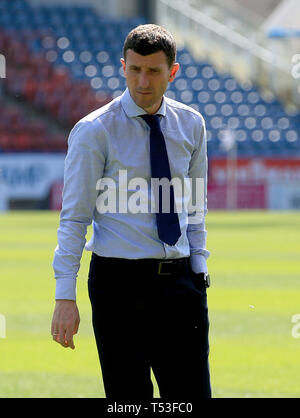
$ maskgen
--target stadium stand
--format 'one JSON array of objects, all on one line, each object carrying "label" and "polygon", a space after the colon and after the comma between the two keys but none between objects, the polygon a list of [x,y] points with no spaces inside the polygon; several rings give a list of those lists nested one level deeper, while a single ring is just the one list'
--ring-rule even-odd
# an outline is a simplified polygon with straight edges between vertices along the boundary
[{"label": "stadium stand", "polygon": [[[0,4],[0,49],[7,57],[8,66],[5,93],[10,96],[19,97],[26,103],[47,115],[51,115],[66,131],[84,115],[121,94],[126,85],[121,69],[120,60],[123,42],[126,35],[131,28],[145,21],[141,18],[127,19],[115,19],[99,15],[89,7],[48,6],[32,7],[24,0],[2,0]],[[278,100],[262,96],[257,88],[250,83],[240,84],[231,74],[219,74],[209,62],[197,62],[186,48],[179,48],[178,53],[178,61],[182,66],[174,83],[169,86],[167,96],[185,103],[200,111],[206,120],[209,157],[221,156],[225,154],[220,146],[224,134],[229,131],[235,136],[239,156],[300,156],[300,142],[299,138],[300,118],[298,113],[289,114]],[[32,129],[36,129],[34,137],[47,138],[42,126],[27,126],[27,132],[33,135]],[[7,129],[10,110],[6,109],[0,116],[2,134]],[[19,139],[14,142],[13,148],[30,149],[28,141]],[[1,137],[2,148],[6,149],[10,140],[5,135]],[[57,148],[57,142],[49,140],[53,147]],[[44,139],[42,149],[46,147]],[[38,148],[36,140],[34,147]]]},{"label": "stadium stand", "polygon": [[[5,88],[8,93],[18,96],[56,118],[63,125],[67,127],[71,126],[87,112],[91,111],[112,99],[104,95],[101,101],[96,98],[87,82],[83,81],[74,82],[71,78],[68,70],[62,67],[52,65],[43,53],[33,53],[28,46],[46,38],[31,34],[25,38],[25,46],[24,43],[24,34],[18,34],[16,35],[7,34],[2,37],[7,48],[3,48],[7,55],[8,66],[7,77]],[[17,36],[22,36],[23,40],[17,38]]]},{"label": "stadium stand", "polygon": [[66,146],[65,135],[59,132],[53,133],[49,132],[44,122],[36,118],[28,118],[27,114],[23,109],[12,104],[5,103],[0,101],[1,112],[0,123],[0,151],[14,152],[33,151],[59,151],[66,152]]}]

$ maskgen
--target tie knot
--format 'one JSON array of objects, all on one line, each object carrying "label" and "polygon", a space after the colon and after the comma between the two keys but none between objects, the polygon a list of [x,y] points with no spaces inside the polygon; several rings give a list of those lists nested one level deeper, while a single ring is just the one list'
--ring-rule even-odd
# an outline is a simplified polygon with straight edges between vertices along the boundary
[{"label": "tie knot", "polygon": [[156,115],[144,114],[146,115],[141,115],[141,116],[149,126],[151,130],[153,128],[160,129],[160,120],[159,115],[155,114]]}]

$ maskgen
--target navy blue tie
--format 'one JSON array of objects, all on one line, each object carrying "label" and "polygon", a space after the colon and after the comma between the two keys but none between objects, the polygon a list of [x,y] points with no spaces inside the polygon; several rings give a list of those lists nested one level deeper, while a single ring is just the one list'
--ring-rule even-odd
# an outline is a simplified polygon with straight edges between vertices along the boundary
[{"label": "navy blue tie", "polygon": [[[152,178],[159,179],[166,178],[171,182],[171,175],[167,151],[164,137],[160,125],[160,120],[158,115],[151,115],[147,114],[141,116],[150,127],[150,152],[151,174]],[[170,208],[167,212],[163,212],[163,206],[162,187],[159,187],[159,193],[155,193],[155,198],[156,196],[160,202],[156,202],[156,216],[158,235],[162,241],[169,245],[175,245],[179,238],[181,233],[178,215],[174,209],[174,190],[172,184],[169,189],[171,195],[164,198],[169,198]]]}]

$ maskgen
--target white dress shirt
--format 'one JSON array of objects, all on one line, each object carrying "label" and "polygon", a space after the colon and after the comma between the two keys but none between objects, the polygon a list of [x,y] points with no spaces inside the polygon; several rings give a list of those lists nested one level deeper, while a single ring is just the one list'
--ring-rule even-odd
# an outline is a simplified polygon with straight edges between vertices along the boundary
[{"label": "white dress shirt", "polygon": [[[204,215],[201,223],[189,223],[187,209],[178,214],[182,235],[174,246],[166,245],[158,238],[155,213],[133,213],[129,211],[125,213],[100,213],[97,207],[97,200],[102,192],[97,185],[101,178],[111,178],[119,186],[120,170],[126,170],[127,181],[137,178],[143,178],[150,184],[151,176],[149,146],[149,127],[139,116],[146,113],[143,109],[137,106],[126,89],[123,95],[83,118],[73,127],[68,140],[68,150],[65,162],[63,200],[58,233],[58,244],[55,250],[53,265],[56,281],[56,299],[69,299],[76,300],[76,279],[78,274],[83,248],[105,257],[116,257],[132,259],[148,258],[163,259],[172,259],[190,256],[192,269],[196,272],[207,272],[206,260],[209,255],[206,246],[205,216],[207,212],[206,200],[207,170],[206,135],[204,120],[200,113],[183,104],[165,97],[157,114],[161,115],[161,128],[165,138],[172,178],[204,179],[203,198],[204,206],[203,211]],[[91,240],[86,244],[87,226],[92,223],[93,233]],[[128,197],[136,191],[128,188]]]}]

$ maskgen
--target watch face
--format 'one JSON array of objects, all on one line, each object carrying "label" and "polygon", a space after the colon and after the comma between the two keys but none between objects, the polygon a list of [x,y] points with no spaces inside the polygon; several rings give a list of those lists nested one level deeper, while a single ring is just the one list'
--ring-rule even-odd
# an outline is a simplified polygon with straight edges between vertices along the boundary
[{"label": "watch face", "polygon": [[210,287],[211,282],[210,281],[210,275],[205,273],[194,273],[194,277],[195,277],[199,280],[199,284],[201,281],[202,285],[204,284],[206,288]]},{"label": "watch face", "polygon": [[211,282],[210,281],[210,275],[208,274],[204,277],[206,277],[205,282],[206,280],[206,286],[209,287],[210,287]]}]

